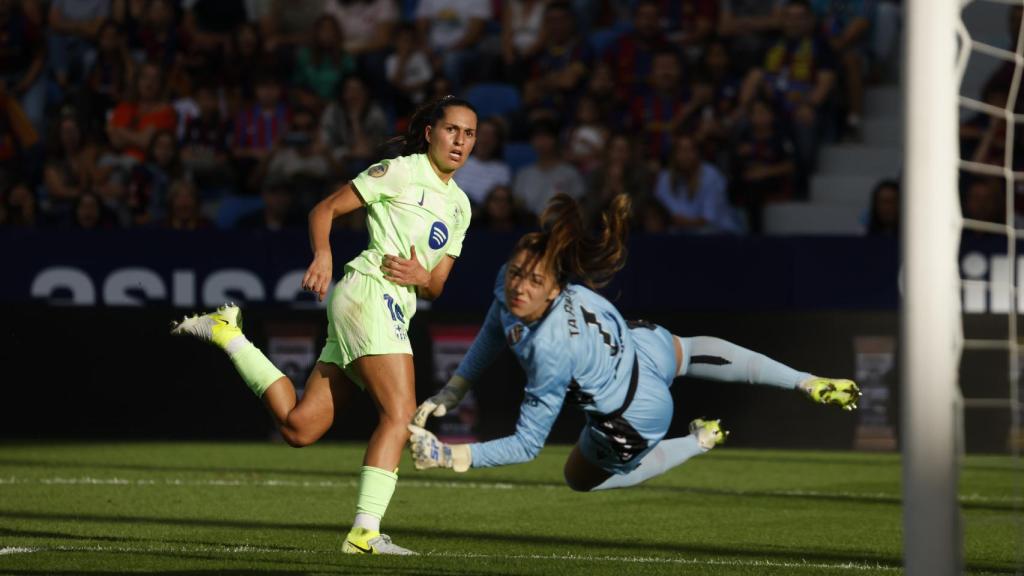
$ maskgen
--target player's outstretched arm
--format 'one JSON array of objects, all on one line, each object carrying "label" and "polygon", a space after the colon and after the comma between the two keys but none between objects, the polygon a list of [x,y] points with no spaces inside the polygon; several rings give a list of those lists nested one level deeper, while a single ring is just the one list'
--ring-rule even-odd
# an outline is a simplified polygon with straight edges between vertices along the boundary
[{"label": "player's outstretched arm", "polygon": [[464,472],[469,469],[472,462],[471,450],[468,444],[446,444],[437,439],[435,435],[421,427],[410,424],[408,428],[411,434],[410,441],[410,449],[415,468],[421,470],[436,468],[447,468],[459,472]]},{"label": "player's outstretched arm", "polygon": [[472,385],[470,381],[455,373],[442,389],[418,406],[411,423],[419,428],[425,426],[428,416],[442,417],[459,404]]}]

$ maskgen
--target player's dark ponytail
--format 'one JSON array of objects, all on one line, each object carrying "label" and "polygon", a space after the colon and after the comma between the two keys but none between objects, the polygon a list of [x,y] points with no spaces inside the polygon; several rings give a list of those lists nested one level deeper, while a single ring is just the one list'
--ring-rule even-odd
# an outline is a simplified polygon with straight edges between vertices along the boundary
[{"label": "player's dark ponytail", "polygon": [[471,103],[463,99],[449,95],[423,105],[417,109],[411,118],[405,134],[388,140],[386,144],[387,148],[391,149],[397,145],[401,147],[399,152],[402,156],[426,152],[429,146],[425,134],[426,126],[435,126],[438,121],[445,116],[446,109],[453,107],[463,107],[473,111],[476,115],[476,110]]},{"label": "player's dark ponytail", "polygon": [[579,204],[571,197],[565,194],[558,194],[551,199],[541,216],[542,231],[525,235],[517,244],[516,251],[525,250],[553,271],[560,287],[570,281],[583,283],[591,288],[599,288],[607,284],[625,264],[627,255],[628,224],[630,216],[631,200],[627,195],[620,194],[615,197],[602,215],[601,227],[595,234],[589,233],[585,226]]}]

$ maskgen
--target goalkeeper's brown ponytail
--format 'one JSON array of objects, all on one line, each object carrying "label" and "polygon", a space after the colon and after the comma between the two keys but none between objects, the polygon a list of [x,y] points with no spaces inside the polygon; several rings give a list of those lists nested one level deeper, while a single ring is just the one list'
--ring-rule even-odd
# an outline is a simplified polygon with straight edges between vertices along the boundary
[{"label": "goalkeeper's brown ponytail", "polygon": [[631,202],[629,197],[623,194],[616,196],[602,215],[601,228],[593,234],[587,232],[578,203],[571,197],[565,194],[558,194],[551,199],[541,216],[541,231],[530,233],[521,238],[516,247],[516,253],[525,249],[531,256],[530,261],[539,261],[554,273],[559,286],[564,287],[568,281],[581,283],[591,288],[599,288],[607,284],[625,264],[627,255],[628,222],[630,215]]}]

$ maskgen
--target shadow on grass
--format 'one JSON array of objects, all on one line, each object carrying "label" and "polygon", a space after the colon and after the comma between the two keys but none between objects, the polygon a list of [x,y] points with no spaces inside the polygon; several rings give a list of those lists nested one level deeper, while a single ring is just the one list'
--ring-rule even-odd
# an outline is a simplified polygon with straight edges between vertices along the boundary
[{"label": "shadow on grass", "polygon": [[[783,562],[853,563],[900,569],[902,560],[897,556],[869,552],[829,552],[798,549],[742,548],[736,546],[689,543],[646,542],[633,539],[559,536],[449,529],[405,527],[400,529],[402,536],[432,540],[488,542],[520,546],[509,551],[509,556],[527,554],[543,556],[551,547],[561,548],[559,554],[580,554],[613,557],[625,549],[630,554],[653,554],[712,558],[735,557]],[[251,522],[213,519],[188,519],[0,512],[0,518],[16,520],[65,521],[171,526],[220,527],[255,530],[339,531],[339,526],[331,524]],[[224,562],[224,554],[239,542],[217,544],[206,541],[173,540],[126,537],[72,535],[59,532],[3,529],[0,535],[11,537],[51,538],[60,541],[71,539],[117,542],[126,545],[148,542],[194,546],[225,546],[225,552],[218,550],[182,552],[156,550],[95,550],[96,553],[124,554]],[[146,570],[147,574],[242,574],[269,573],[287,575],[298,574],[337,573],[335,569],[322,570],[316,567],[344,561],[343,572],[349,574],[380,573],[381,566],[365,568],[349,564],[359,560],[341,555],[335,548],[322,551],[327,558],[303,561],[277,559],[242,553],[237,559],[277,565],[308,564],[312,569],[296,571],[277,568],[236,570],[190,571],[175,570],[168,572]],[[1017,574],[1014,568],[981,562],[972,562],[967,565],[968,570],[989,572],[997,574]],[[23,575],[48,574],[81,574],[81,571],[23,570],[4,573]],[[256,547],[287,554],[306,553],[304,549],[260,545]],[[423,567],[405,570],[400,566],[388,566],[386,572],[390,574],[422,574]],[[446,571],[441,566],[431,566],[430,572],[434,574],[461,574],[461,571]],[[94,575],[108,574],[104,572],[89,572]]]},{"label": "shadow on grass", "polygon": [[358,465],[354,464],[351,470],[305,470],[292,467],[286,468],[221,467],[213,466],[151,465],[116,463],[78,462],[62,460],[48,460],[4,459],[0,458],[0,466],[7,466],[31,468],[66,469],[77,468],[86,469],[94,473],[99,470],[119,470],[149,472],[177,472],[200,473],[260,474],[290,476],[306,476],[325,477],[335,479],[351,478],[358,479],[360,475]]}]

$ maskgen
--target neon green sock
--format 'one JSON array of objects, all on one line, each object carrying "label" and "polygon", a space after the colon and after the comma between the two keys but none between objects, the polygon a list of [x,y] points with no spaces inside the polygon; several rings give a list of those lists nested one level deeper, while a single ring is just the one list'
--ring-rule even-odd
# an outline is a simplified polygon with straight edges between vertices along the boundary
[{"label": "neon green sock", "polygon": [[247,342],[241,348],[233,352],[230,357],[238,372],[248,387],[259,397],[277,380],[284,377],[283,373],[267,359],[265,355],[251,343]]},{"label": "neon green sock", "polygon": [[368,514],[377,518],[383,518],[395,489],[398,477],[397,473],[389,472],[379,468],[364,465],[361,469],[359,490],[357,501],[357,513]]}]

